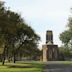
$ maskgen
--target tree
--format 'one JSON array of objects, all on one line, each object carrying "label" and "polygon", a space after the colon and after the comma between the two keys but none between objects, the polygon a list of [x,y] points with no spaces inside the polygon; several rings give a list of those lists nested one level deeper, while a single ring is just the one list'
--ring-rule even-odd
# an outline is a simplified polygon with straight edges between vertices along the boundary
[{"label": "tree", "polygon": [[[65,52],[68,56],[72,50],[72,17],[69,17],[67,27],[69,28],[60,34],[60,39],[64,45],[66,49],[65,48]],[[70,57],[71,57],[71,56],[70,55]]]},{"label": "tree", "polygon": [[17,50],[18,52],[21,48],[25,51],[30,51],[28,50],[29,48],[31,52],[31,50],[37,50],[34,48],[37,48],[38,42],[40,39],[40,38],[34,31],[31,27],[27,25],[18,13],[13,12],[9,10],[6,10],[5,6],[4,8],[4,3],[0,1],[0,44],[3,44],[4,45],[3,60],[3,66],[4,64],[4,63],[6,55],[10,56],[9,55],[9,53],[13,53],[12,54],[14,58],[14,64],[16,59],[15,58],[15,57],[17,53]]},{"label": "tree", "polygon": [[67,30],[65,31],[60,34],[60,39],[66,46],[68,44],[71,39],[71,31]]}]

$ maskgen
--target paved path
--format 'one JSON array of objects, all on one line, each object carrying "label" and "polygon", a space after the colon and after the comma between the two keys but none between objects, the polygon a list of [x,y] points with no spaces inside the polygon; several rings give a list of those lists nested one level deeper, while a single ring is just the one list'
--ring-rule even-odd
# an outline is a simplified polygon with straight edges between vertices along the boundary
[{"label": "paved path", "polygon": [[72,65],[63,64],[63,62],[47,62],[44,64],[44,68],[43,72],[72,72]]}]

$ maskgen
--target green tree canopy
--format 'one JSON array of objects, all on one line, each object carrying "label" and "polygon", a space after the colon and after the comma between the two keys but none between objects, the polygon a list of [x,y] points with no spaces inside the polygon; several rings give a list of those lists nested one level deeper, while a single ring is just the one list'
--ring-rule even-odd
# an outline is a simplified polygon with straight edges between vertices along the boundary
[{"label": "green tree canopy", "polygon": [[64,45],[64,52],[63,50],[65,57],[72,57],[72,17],[69,17],[67,25],[67,29],[60,34],[60,39]]},{"label": "green tree canopy", "polygon": [[15,57],[15,53],[16,55],[17,51],[21,49],[21,46],[23,50],[24,48],[24,52],[26,50],[30,52],[31,51],[37,50],[34,48],[37,48],[38,42],[40,39],[40,38],[30,26],[28,26],[18,13],[12,12],[12,11],[5,8],[4,6],[4,2],[0,1],[0,44],[3,44],[4,46],[4,48],[3,57],[4,55],[3,60],[3,64],[5,59],[5,54],[9,49],[9,51],[12,50],[14,55],[14,59]]},{"label": "green tree canopy", "polygon": [[72,40],[72,17],[69,17],[67,26],[68,28],[68,29],[61,33],[60,36],[60,40],[65,44],[67,44],[71,42]]}]

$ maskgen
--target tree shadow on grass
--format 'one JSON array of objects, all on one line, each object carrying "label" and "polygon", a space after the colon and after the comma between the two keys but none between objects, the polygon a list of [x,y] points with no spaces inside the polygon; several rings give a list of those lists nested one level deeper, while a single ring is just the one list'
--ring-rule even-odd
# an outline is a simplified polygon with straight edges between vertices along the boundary
[{"label": "tree shadow on grass", "polygon": [[35,63],[30,62],[32,63],[29,62],[26,62],[24,63],[18,63],[21,64],[29,64],[32,69],[32,67],[35,68],[40,68],[44,65],[43,64]]},{"label": "tree shadow on grass", "polygon": [[39,65],[41,64],[30,64],[32,65],[27,66],[15,65],[7,65],[8,68],[39,68],[43,67]]},{"label": "tree shadow on grass", "polygon": [[8,68],[34,68],[31,66],[18,66],[10,65],[12,66],[8,66]]}]

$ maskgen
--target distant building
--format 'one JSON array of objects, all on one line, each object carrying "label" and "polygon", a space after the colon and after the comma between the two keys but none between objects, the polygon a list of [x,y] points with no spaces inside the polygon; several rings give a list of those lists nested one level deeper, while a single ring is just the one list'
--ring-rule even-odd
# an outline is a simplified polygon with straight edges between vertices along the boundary
[{"label": "distant building", "polygon": [[49,30],[46,32],[46,44],[44,45],[42,45],[43,53],[43,61],[49,61],[58,60],[58,52],[59,54],[58,49],[58,45],[54,45],[53,42],[53,32]]}]

